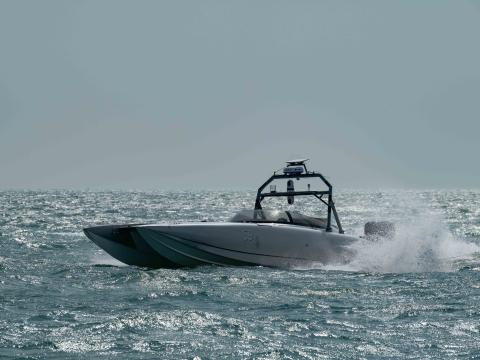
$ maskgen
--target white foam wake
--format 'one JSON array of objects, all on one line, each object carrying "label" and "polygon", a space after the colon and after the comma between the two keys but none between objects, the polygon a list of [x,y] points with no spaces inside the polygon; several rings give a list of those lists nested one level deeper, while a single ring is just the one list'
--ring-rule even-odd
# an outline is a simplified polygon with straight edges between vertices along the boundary
[{"label": "white foam wake", "polygon": [[396,224],[396,233],[393,239],[382,239],[378,241],[371,241],[363,239],[353,245],[356,254],[352,261],[347,265],[350,270],[382,272],[416,272],[439,271],[452,271],[454,262],[460,259],[466,259],[470,258],[480,251],[480,247],[476,244],[461,239],[455,238],[442,222],[434,218],[430,218],[421,221]]}]

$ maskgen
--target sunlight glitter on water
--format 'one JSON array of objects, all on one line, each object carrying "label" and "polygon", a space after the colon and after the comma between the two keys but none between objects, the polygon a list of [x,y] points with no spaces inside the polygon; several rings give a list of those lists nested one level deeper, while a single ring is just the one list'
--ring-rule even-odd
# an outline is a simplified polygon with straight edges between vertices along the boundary
[{"label": "sunlight glitter on water", "polygon": [[[225,268],[209,266],[176,270],[147,270],[123,265],[100,250],[83,235],[81,229],[94,224],[171,221],[226,220],[239,209],[252,206],[253,193],[249,192],[150,192],[85,192],[59,191],[51,192],[0,192],[0,358],[110,358],[139,359],[147,357],[171,359],[182,358],[306,359],[359,358],[443,358],[474,357],[479,351],[480,311],[480,260],[478,228],[479,224],[480,193],[468,191],[444,192],[346,192],[338,194],[336,203],[347,232],[361,236],[363,224],[369,220],[392,220],[398,225],[394,240],[355,243],[357,254],[351,263],[340,266],[319,264],[310,269],[284,270],[255,267]],[[317,210],[315,202],[297,203],[300,210],[313,213]]]}]

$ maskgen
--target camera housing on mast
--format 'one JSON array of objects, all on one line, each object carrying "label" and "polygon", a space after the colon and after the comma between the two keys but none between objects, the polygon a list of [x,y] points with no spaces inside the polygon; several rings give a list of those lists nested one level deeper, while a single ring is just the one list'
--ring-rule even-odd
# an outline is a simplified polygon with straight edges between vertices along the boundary
[{"label": "camera housing on mast", "polygon": [[295,175],[304,173],[304,168],[301,166],[292,166],[290,167],[286,167],[283,169],[283,173],[287,175]]},{"label": "camera housing on mast", "polygon": [[[291,179],[287,181],[287,192],[293,192],[295,191],[293,179],[292,181]],[[292,205],[294,202],[294,196],[287,196],[288,204]]]},{"label": "camera housing on mast", "polygon": [[[307,173],[307,169],[305,163],[305,162],[309,160],[310,159],[295,159],[297,160],[293,160],[287,161],[287,165],[283,170],[284,175],[292,176],[299,175],[306,173]],[[299,180],[299,178],[296,179]]]}]

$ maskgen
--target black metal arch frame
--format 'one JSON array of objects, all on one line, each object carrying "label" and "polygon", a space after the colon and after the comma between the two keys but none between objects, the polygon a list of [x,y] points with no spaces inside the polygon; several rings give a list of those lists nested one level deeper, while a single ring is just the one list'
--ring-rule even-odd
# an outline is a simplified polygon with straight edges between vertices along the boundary
[{"label": "black metal arch frame", "polygon": [[[255,204],[255,209],[258,210],[262,209],[261,202],[267,197],[277,197],[300,196],[314,196],[327,206],[327,224],[326,231],[331,233],[332,229],[331,225],[332,217],[332,212],[339,231],[342,235],[344,232],[338,215],[335,206],[333,199],[333,187],[322,174],[313,172],[308,172],[304,163],[300,164],[296,164],[304,167],[306,173],[298,174],[277,174],[276,172],[263,184],[258,188]],[[290,179],[299,179],[302,178],[320,178],[323,183],[329,188],[325,191],[316,191],[318,190],[310,191],[298,191],[278,192],[262,193],[267,186],[275,180]],[[326,201],[322,198],[324,195],[328,195],[328,201]]]}]

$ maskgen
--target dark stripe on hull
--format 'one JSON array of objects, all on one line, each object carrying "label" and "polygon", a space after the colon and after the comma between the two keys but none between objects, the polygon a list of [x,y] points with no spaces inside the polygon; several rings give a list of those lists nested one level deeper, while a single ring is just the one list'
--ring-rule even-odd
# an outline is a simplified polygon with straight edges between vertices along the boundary
[{"label": "dark stripe on hull", "polygon": [[148,229],[137,229],[137,231],[142,238],[158,253],[180,266],[185,267],[189,267],[208,264],[212,265],[229,266],[251,266],[257,264],[249,262],[242,261],[218,255],[201,249],[194,245],[195,243],[173,236]]}]

